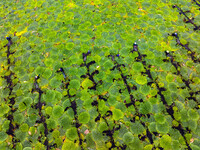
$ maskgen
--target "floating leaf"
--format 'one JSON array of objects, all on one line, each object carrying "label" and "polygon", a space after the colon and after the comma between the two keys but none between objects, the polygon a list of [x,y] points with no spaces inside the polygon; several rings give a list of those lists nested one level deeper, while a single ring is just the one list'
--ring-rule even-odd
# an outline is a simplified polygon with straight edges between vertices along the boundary
[{"label": "floating leaf", "polygon": [[26,104],[25,106],[24,102],[19,103],[19,106],[18,107],[21,112],[25,110],[26,110]]},{"label": "floating leaf", "polygon": [[17,143],[16,146],[16,150],[22,150],[23,147],[21,143]]},{"label": "floating leaf", "polygon": [[89,41],[91,38],[88,34],[83,34],[80,36],[80,40],[83,42]]},{"label": "floating leaf", "polygon": [[57,105],[58,106],[54,106],[53,109],[52,113],[55,118],[58,118],[62,116],[64,111],[64,110],[61,106]]},{"label": "floating leaf", "polygon": [[5,132],[1,131],[0,134],[0,142],[4,142],[7,138],[8,136]]},{"label": "floating leaf", "polygon": [[128,132],[124,134],[123,136],[123,140],[126,144],[130,144],[129,143],[133,142],[134,138],[133,134],[130,132]]},{"label": "floating leaf", "polygon": [[70,88],[69,91],[70,96],[71,95],[75,95],[77,90],[73,88]]},{"label": "floating leaf", "polygon": [[136,78],[136,82],[141,85],[143,85],[147,83],[147,80],[145,76],[137,76]]},{"label": "floating leaf", "polygon": [[97,130],[93,130],[92,133],[92,137],[95,142],[99,142],[102,141],[103,137],[101,133]]},{"label": "floating leaf", "polygon": [[145,129],[141,123],[139,122],[134,122],[136,123],[131,123],[130,128],[131,132],[134,134],[142,134]]},{"label": "floating leaf", "polygon": [[33,54],[29,57],[29,61],[32,63],[34,63],[38,62],[39,58],[39,55]]},{"label": "floating leaf", "polygon": [[112,95],[116,95],[118,93],[118,89],[117,86],[111,86],[110,90],[109,88],[109,93]]},{"label": "floating leaf", "polygon": [[77,139],[78,137],[77,129],[74,127],[71,128],[66,131],[66,134],[67,138],[68,138],[73,141]]},{"label": "floating leaf", "polygon": [[68,50],[72,50],[74,46],[74,43],[72,42],[68,42],[66,45],[66,49]]},{"label": "floating leaf", "polygon": [[18,138],[21,142],[25,141],[25,140],[27,136],[27,132],[21,132],[21,130],[17,130],[15,133],[17,140]]},{"label": "floating leaf", "polygon": [[50,81],[50,86],[53,88],[58,88],[60,86],[61,82],[62,81],[60,81],[55,77],[53,77]]},{"label": "floating leaf", "polygon": [[151,51],[149,51],[145,54],[147,54],[147,57],[145,58],[150,59],[154,59],[155,57],[154,53]]},{"label": "floating leaf", "polygon": [[110,106],[114,106],[117,102],[117,100],[115,96],[114,95],[110,95],[108,99],[108,103]]},{"label": "floating leaf", "polygon": [[46,122],[47,123],[47,127],[49,130],[57,128],[56,127],[56,121],[52,119],[47,119]]},{"label": "floating leaf", "polygon": [[149,94],[151,89],[149,85],[148,87],[145,83],[145,85],[140,86],[140,92],[145,95],[148,95]]},{"label": "floating leaf", "polygon": [[170,73],[171,74],[167,74],[166,78],[167,82],[172,82],[174,80],[174,76]]},{"label": "floating leaf", "polygon": [[150,102],[149,101],[145,101],[145,102],[140,104],[139,112],[143,114],[147,114],[152,112],[152,106]]},{"label": "floating leaf", "polygon": [[195,110],[193,109],[189,109],[191,110],[188,110],[188,115],[190,119],[194,120],[198,120],[199,118],[199,113]]},{"label": "floating leaf", "polygon": [[1,103],[0,110],[0,116],[2,116],[7,113],[9,112],[10,108],[9,106],[3,103],[2,105]]},{"label": "floating leaf", "polygon": [[156,132],[157,131],[156,128],[156,122],[151,122],[149,126],[148,127],[151,133],[152,132]]},{"label": "floating leaf", "polygon": [[23,114],[19,113],[15,113],[14,116],[14,121],[19,124],[20,124],[24,121],[24,117]]},{"label": "floating leaf", "polygon": [[145,150],[152,150],[153,146],[154,145],[149,144],[145,146],[144,149]]},{"label": "floating leaf", "polygon": [[71,127],[71,123],[72,123],[70,118],[68,116],[64,116],[60,121],[60,123],[64,130],[65,129],[69,129]]},{"label": "floating leaf", "polygon": [[87,112],[83,112],[79,114],[78,117],[79,122],[85,124],[89,122],[90,118],[90,114]]},{"label": "floating leaf", "polygon": [[42,75],[45,69],[44,67],[38,66],[35,70],[36,75],[40,75],[38,74]]},{"label": "floating leaf", "polygon": [[48,102],[52,102],[55,98],[55,91],[53,90],[48,90],[46,93],[45,97],[45,101]]},{"label": "floating leaf", "polygon": [[20,130],[23,132],[27,132],[29,129],[29,127],[27,123],[25,123],[20,126]]},{"label": "floating leaf", "polygon": [[31,97],[25,97],[23,100],[24,103],[28,106],[30,106],[32,104],[33,100]]},{"label": "floating leaf", "polygon": [[110,61],[112,60],[107,60],[103,65],[106,70],[109,69],[110,69],[114,66],[112,62]]},{"label": "floating leaf", "polygon": [[77,89],[77,91],[80,87],[80,81],[75,79],[74,79],[70,81],[70,87],[73,88]]},{"label": "floating leaf", "polygon": [[46,68],[42,75],[45,79],[49,79],[51,77],[52,73],[51,69],[47,68]]},{"label": "floating leaf", "polygon": [[77,143],[75,143],[67,139],[65,139],[65,141],[62,147],[62,150],[78,150],[79,148],[79,144]]},{"label": "floating leaf", "polygon": [[92,87],[93,86],[93,82],[89,79],[87,77],[86,80],[85,78],[81,84],[82,87],[85,88]]},{"label": "floating leaf", "polygon": [[32,150],[32,148],[30,147],[26,147],[22,150]]},{"label": "floating leaf", "polygon": [[48,106],[45,110],[46,114],[51,115],[52,111],[53,110],[51,106]]},{"label": "floating leaf", "polygon": [[165,123],[166,119],[165,119],[164,115],[163,115],[159,113],[160,114],[156,114],[154,117],[157,123],[158,122],[160,124],[161,124]]},{"label": "floating leaf", "polygon": [[51,58],[47,58],[47,60],[46,58],[44,62],[47,67],[52,67],[52,66],[54,62],[55,61]]},{"label": "floating leaf", "polygon": [[172,141],[171,137],[168,135],[163,135],[160,141],[161,148],[162,147],[165,149],[171,149],[171,145]]},{"label": "floating leaf", "polygon": [[139,62],[134,62],[132,66],[132,69],[136,72],[140,72],[144,70],[143,64]]},{"label": "floating leaf", "polygon": [[173,140],[171,146],[172,144],[172,149],[179,149],[180,148],[180,144],[178,140]]},{"label": "floating leaf", "polygon": [[124,116],[123,112],[119,109],[114,109],[113,112],[113,119],[116,120],[122,119]]},{"label": "floating leaf", "polygon": [[193,131],[194,133],[196,131],[198,124],[197,126],[197,121],[195,120],[190,120],[189,119],[188,124],[189,129]]},{"label": "floating leaf", "polygon": [[165,121],[163,124],[156,123],[156,128],[157,132],[161,133],[165,134],[163,133],[168,133],[169,131],[169,126],[168,122]]},{"label": "floating leaf", "polygon": [[6,122],[5,120],[2,126],[3,131],[4,130],[8,130],[9,128],[10,120],[6,120]]},{"label": "floating leaf", "polygon": [[141,143],[139,139],[137,138],[139,137],[134,137],[134,138],[133,142],[128,144],[128,147],[132,150],[143,150],[143,143]]},{"label": "floating leaf", "polygon": [[173,92],[177,92],[177,85],[176,84],[172,82],[173,83],[170,83],[168,84],[169,90]]},{"label": "floating leaf", "polygon": [[102,131],[108,130],[108,127],[106,123],[104,122],[100,122],[99,126],[98,127],[99,132],[104,132]]}]

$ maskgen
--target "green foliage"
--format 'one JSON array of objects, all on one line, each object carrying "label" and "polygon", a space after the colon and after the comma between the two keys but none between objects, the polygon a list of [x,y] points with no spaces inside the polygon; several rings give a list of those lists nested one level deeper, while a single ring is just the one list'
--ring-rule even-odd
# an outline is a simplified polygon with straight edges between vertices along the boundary
[{"label": "green foliage", "polygon": [[154,145],[149,145],[151,144],[147,145],[144,147],[144,150],[152,150],[153,146]]},{"label": "green foliage", "polygon": [[16,130],[15,132],[16,138],[20,140],[21,142],[25,141],[27,134],[27,132],[21,132],[21,130]]},{"label": "green foliage", "polygon": [[62,81],[59,81],[56,77],[52,77],[54,78],[50,79],[50,86],[53,88],[58,88],[60,86],[61,82]]},{"label": "green foliage", "polygon": [[133,62],[132,68],[135,72],[139,72],[144,71],[144,69],[143,64],[139,62],[135,62],[134,64]]},{"label": "green foliage", "polygon": [[175,140],[173,140],[171,146],[172,144],[172,149],[179,149],[180,148],[180,144],[179,141]]},{"label": "green foliage", "polygon": [[55,91],[53,90],[48,90],[46,93],[45,97],[45,101],[48,102],[53,102],[51,101],[55,100]]},{"label": "green foliage", "polygon": [[17,143],[16,146],[16,150],[22,150],[23,147],[21,143]]},{"label": "green foliage", "polygon": [[70,81],[70,88],[74,88],[78,90],[80,87],[80,81],[75,79],[74,79]]},{"label": "green foliage", "polygon": [[2,116],[7,113],[8,113],[10,109],[9,106],[8,106],[4,104],[3,103],[0,107],[0,116]]},{"label": "green foliage", "polygon": [[51,77],[52,73],[51,69],[47,68],[46,68],[43,73],[42,75],[45,79],[49,79]]},{"label": "green foliage", "polygon": [[145,95],[148,95],[149,94],[151,89],[149,85],[148,87],[146,84],[142,86],[140,86],[140,92]]},{"label": "green foliage", "polygon": [[190,120],[189,119],[188,124],[189,129],[193,131],[194,133],[197,128],[197,122],[194,120]]},{"label": "green foliage", "polygon": [[156,123],[156,128],[157,132],[161,133],[165,134],[163,133],[168,133],[169,131],[169,126],[168,122],[165,121],[164,123],[160,124],[161,123]]},{"label": "green foliage", "polygon": [[19,124],[23,123],[24,119],[24,118],[23,114],[19,113],[16,112],[14,115],[14,121]]},{"label": "green foliage", "polygon": [[5,132],[1,131],[0,134],[0,142],[4,142],[7,138],[8,136]]},{"label": "green foliage", "polygon": [[30,106],[32,104],[33,100],[31,97],[25,97],[23,100],[23,102],[27,105],[25,106]]},{"label": "green foliage", "polygon": [[114,109],[113,112],[113,119],[116,120],[122,119],[124,116],[123,112],[119,109]]},{"label": "green foliage", "polygon": [[124,134],[123,139],[124,143],[128,144],[133,142],[134,138],[133,134],[130,132],[128,132]]},{"label": "green foliage", "polygon": [[39,56],[35,54],[33,54],[29,57],[29,61],[32,63],[34,63],[38,62],[39,58]]},{"label": "green foliage", "polygon": [[105,61],[103,65],[106,70],[109,69],[111,69],[113,66],[113,62],[112,64],[111,60],[106,60],[108,61]]},{"label": "green foliage", "polygon": [[99,127],[98,125],[98,130],[99,132],[103,132],[104,130],[108,130],[108,127],[106,123],[104,122],[100,122]]},{"label": "green foliage", "polygon": [[26,106],[22,101],[19,105],[19,110],[22,111],[26,110]]},{"label": "green foliage", "polygon": [[10,120],[5,120],[2,125],[2,129],[6,131],[9,129]]},{"label": "green foliage", "polygon": [[103,137],[101,133],[97,130],[93,130],[92,133],[92,139],[96,142],[98,142],[102,141]]},{"label": "green foliage", "polygon": [[46,121],[47,123],[47,127],[49,130],[52,129],[56,128],[57,125],[55,120],[51,119],[47,119]]},{"label": "green foliage", "polygon": [[78,137],[77,129],[74,127],[71,128],[66,131],[66,137],[71,140],[73,141],[77,139]]},{"label": "green foliage", "polygon": [[68,42],[66,45],[66,49],[68,50],[72,50],[74,46],[74,43],[72,42]]},{"label": "green foliage", "polygon": [[90,80],[86,78],[81,84],[81,85],[84,89],[90,87],[94,86],[93,85],[93,82]]},{"label": "green foliage", "polygon": [[30,129],[29,128],[28,124],[24,123],[25,124],[20,125],[20,129],[22,132],[26,132]]},{"label": "green foliage", "polygon": [[69,149],[78,150],[79,146],[79,145],[69,140],[65,140],[65,141],[62,147],[62,150],[69,150],[67,149],[71,150]]},{"label": "green foliage", "polygon": [[168,82],[173,82],[174,78],[174,77],[170,72],[168,75],[167,73],[166,80]]},{"label": "green foliage", "polygon": [[143,149],[143,145],[137,137],[135,137],[133,142],[128,145],[128,147],[132,150],[142,150]]},{"label": "green foliage", "polygon": [[152,112],[152,108],[153,108],[151,103],[149,101],[145,101],[145,102],[140,104],[139,112],[143,114],[147,114]]},{"label": "green foliage", "polygon": [[141,123],[137,121],[138,122],[132,123],[131,122],[130,129],[133,134],[142,134],[143,133],[145,129]]},{"label": "green foliage", "polygon": [[157,123],[158,122],[160,124],[166,123],[165,122],[166,120],[163,114],[158,113],[158,115],[157,113],[154,117]]},{"label": "green foliage", "polygon": [[64,110],[61,106],[57,105],[58,106],[54,106],[53,109],[52,113],[55,118],[59,118],[63,115],[64,111]]},{"label": "green foliage", "polygon": [[141,85],[143,85],[147,83],[147,80],[145,76],[140,76],[142,75],[136,77],[136,82]]},{"label": "green foliage", "polygon": [[32,148],[30,147],[26,147],[22,150],[32,150]]},{"label": "green foliage", "polygon": [[[178,1],[149,1],[141,0],[137,1],[125,0],[110,1],[106,0],[87,0],[73,1],[61,0],[37,1],[25,0],[18,2],[4,0],[0,2],[2,8],[0,12],[1,19],[0,66],[0,150],[15,149],[20,150],[27,149],[44,150],[48,148],[53,149],[73,150],[88,149],[106,150],[126,147],[127,150],[174,149],[200,149],[199,138],[200,134],[199,119],[200,112],[198,109],[200,101],[199,91],[200,87],[199,42],[199,29],[194,30],[194,25],[198,26],[200,12],[196,2],[184,0]],[[150,141],[147,129],[152,133],[153,145]],[[188,21],[186,16],[194,18],[193,22]],[[180,9],[187,15],[180,15]],[[183,129],[184,133],[180,132],[179,126]],[[46,123],[48,132],[46,136]],[[39,75],[39,80],[34,76]],[[64,72],[67,78],[63,77]]]},{"label": "green foliage", "polygon": [[90,114],[87,112],[83,112],[79,114],[78,118],[79,122],[85,124],[89,122],[90,118]]},{"label": "green foliage", "polygon": [[199,120],[199,114],[196,110],[192,109],[191,109],[189,110],[188,111],[188,115],[190,119],[195,120]]},{"label": "green foliage", "polygon": [[177,85],[174,83],[169,83],[168,87],[171,92],[177,92]]},{"label": "green foliage", "polygon": [[60,123],[64,130],[65,129],[69,129],[71,126],[71,119],[67,116],[66,115],[61,118]]},{"label": "green foliage", "polygon": [[45,113],[49,115],[51,115],[53,108],[50,106],[49,106],[45,109]]},{"label": "green foliage", "polygon": [[171,137],[168,135],[163,135],[160,141],[161,148],[162,147],[165,149],[171,149],[171,145],[172,141]]},{"label": "green foliage", "polygon": [[42,75],[45,69],[44,67],[38,66],[35,70],[36,75],[40,75],[38,74]]}]

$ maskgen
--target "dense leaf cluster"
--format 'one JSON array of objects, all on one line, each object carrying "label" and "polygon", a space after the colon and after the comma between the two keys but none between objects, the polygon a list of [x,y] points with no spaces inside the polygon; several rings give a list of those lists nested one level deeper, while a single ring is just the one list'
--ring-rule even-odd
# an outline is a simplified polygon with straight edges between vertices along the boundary
[{"label": "dense leaf cluster", "polygon": [[200,40],[200,23],[200,2],[196,0],[187,1],[183,0],[178,1],[168,0],[142,0],[135,2],[131,0],[85,0],[73,1],[61,0],[19,1],[11,0],[1,2],[0,13],[1,21],[0,64],[1,62],[0,80],[0,149],[8,149],[27,150],[32,149],[39,150],[61,149],[65,150],[106,149],[146,150],[155,149],[200,149],[200,107]]}]

